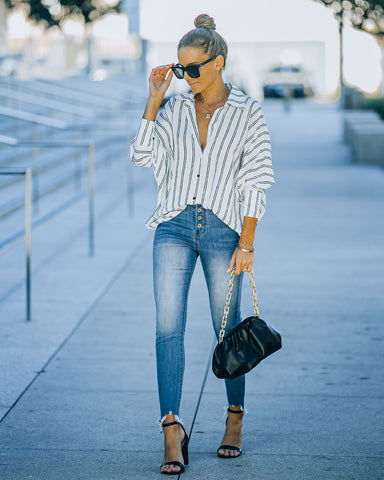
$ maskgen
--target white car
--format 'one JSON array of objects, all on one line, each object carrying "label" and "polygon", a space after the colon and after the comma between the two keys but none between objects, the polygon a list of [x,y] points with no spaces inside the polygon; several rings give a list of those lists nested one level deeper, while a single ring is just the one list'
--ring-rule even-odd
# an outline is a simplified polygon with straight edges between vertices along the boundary
[{"label": "white car", "polygon": [[307,97],[313,95],[313,90],[309,81],[308,76],[301,66],[297,65],[276,65],[267,72],[263,80],[264,97],[283,97],[287,96],[292,97]]}]

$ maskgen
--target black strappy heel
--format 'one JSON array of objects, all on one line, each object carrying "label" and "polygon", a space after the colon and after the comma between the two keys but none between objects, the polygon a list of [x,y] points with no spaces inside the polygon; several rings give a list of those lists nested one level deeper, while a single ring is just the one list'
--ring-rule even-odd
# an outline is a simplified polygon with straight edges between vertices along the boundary
[{"label": "black strappy heel", "polygon": [[[229,445],[221,445],[217,450],[217,454],[219,458],[226,458],[224,459],[231,458],[237,458],[241,455],[242,451],[242,449],[238,447]],[[229,450],[233,450],[239,452],[239,454],[234,456],[220,454],[219,451],[223,449]],[[239,414],[244,413],[243,410],[232,410],[232,409],[228,407],[227,411],[234,414]],[[228,421],[228,416],[226,422],[227,423]]]},{"label": "black strappy heel", "polygon": [[160,468],[164,466],[171,465],[175,466],[180,467],[180,471],[176,472],[166,471],[161,471],[162,474],[173,475],[179,475],[185,471],[185,465],[188,465],[189,461],[188,454],[188,447],[189,439],[187,434],[183,426],[180,422],[175,421],[168,423],[162,425],[163,428],[178,424],[180,425],[185,434],[185,436],[181,444],[181,449],[184,463],[184,466],[181,462],[175,461],[171,461],[163,463]]}]

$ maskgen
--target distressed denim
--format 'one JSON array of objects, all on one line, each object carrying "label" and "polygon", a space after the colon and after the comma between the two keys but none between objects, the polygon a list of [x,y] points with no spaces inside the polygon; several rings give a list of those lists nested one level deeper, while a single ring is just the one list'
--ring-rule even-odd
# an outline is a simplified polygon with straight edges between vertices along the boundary
[{"label": "distressed denim", "polygon": [[[156,309],[156,346],[157,372],[161,417],[171,413],[179,415],[185,359],[184,350],[184,337],[186,318],[187,299],[192,276],[198,256],[200,257],[208,289],[213,328],[218,338],[225,304],[229,277],[227,272],[230,261],[239,239],[239,235],[214,215],[212,211],[205,209],[200,205],[188,205],[181,213],[174,218],[159,225],[155,233],[153,249],[153,274]],[[228,405],[244,407],[245,378],[241,376],[233,380],[225,380]],[[241,321],[240,308],[242,274],[235,278],[227,329],[231,329]]]}]

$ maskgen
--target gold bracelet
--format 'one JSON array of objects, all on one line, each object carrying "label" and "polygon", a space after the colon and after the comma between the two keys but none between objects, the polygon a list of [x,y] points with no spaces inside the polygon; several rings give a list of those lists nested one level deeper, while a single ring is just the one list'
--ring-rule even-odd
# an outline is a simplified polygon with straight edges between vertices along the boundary
[{"label": "gold bracelet", "polygon": [[244,242],[240,241],[238,243],[239,245],[244,244],[250,245],[253,249],[253,243],[248,242]]},{"label": "gold bracelet", "polygon": [[238,245],[235,247],[241,251],[249,253],[253,253],[254,251],[254,249],[250,250],[244,249],[240,247]]}]

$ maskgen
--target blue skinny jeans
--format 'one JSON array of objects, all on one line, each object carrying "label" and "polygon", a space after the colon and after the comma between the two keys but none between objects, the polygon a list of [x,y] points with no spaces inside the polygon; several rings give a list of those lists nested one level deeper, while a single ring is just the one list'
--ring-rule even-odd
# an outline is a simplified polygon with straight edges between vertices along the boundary
[{"label": "blue skinny jeans", "polygon": [[[200,257],[208,289],[213,328],[218,339],[225,304],[229,278],[228,269],[231,258],[239,239],[239,235],[218,218],[213,212],[198,205],[188,205],[181,213],[174,218],[159,225],[155,233],[153,249],[153,275],[156,310],[156,349],[158,388],[161,416],[162,420],[169,413],[179,416],[185,360],[184,347],[184,337],[186,318],[187,299],[192,276],[198,256]],[[225,380],[228,405],[244,407],[245,380],[243,375],[233,380]],[[240,310],[242,274],[235,278],[227,329],[231,329],[241,321]]]}]

